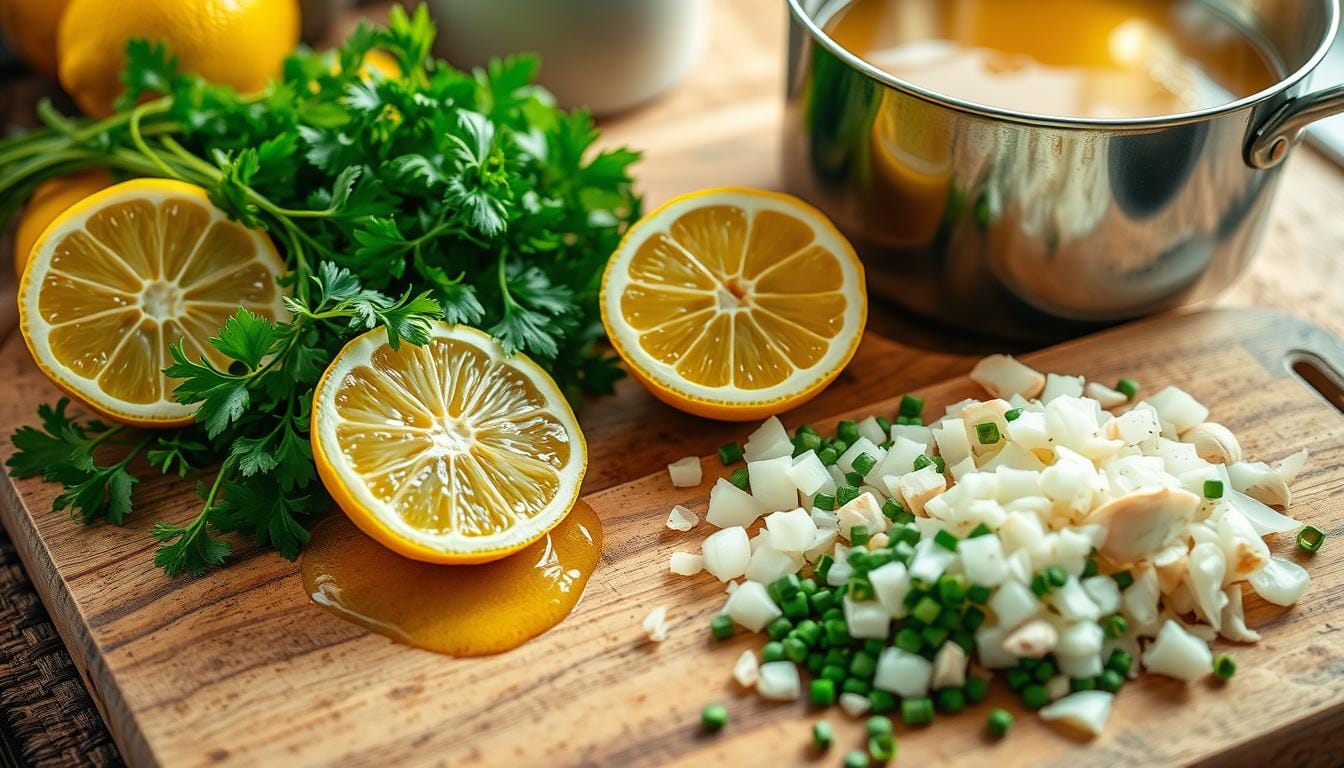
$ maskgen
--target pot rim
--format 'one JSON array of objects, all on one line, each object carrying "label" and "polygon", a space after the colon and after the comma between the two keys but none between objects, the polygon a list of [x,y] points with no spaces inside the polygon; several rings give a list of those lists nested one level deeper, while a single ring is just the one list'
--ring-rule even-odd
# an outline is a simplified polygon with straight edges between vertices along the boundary
[{"label": "pot rim", "polygon": [[795,21],[803,25],[814,40],[853,69],[887,87],[938,105],[965,113],[1014,123],[1061,128],[1119,129],[1153,129],[1207,120],[1259,104],[1299,84],[1317,68],[1334,43],[1340,24],[1340,0],[1326,0],[1327,20],[1322,38],[1316,49],[1303,65],[1267,88],[1227,103],[1189,112],[1133,118],[1099,118],[1067,117],[1019,111],[987,105],[961,99],[923,87],[879,69],[833,40],[801,7],[802,0],[788,0],[789,9]]}]

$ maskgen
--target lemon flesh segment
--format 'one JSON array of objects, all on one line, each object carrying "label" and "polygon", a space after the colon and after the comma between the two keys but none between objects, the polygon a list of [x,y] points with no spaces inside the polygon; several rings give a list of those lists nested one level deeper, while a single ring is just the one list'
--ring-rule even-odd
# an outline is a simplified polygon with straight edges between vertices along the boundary
[{"label": "lemon flesh segment", "polygon": [[749,411],[799,403],[824,386],[853,355],[866,318],[866,299],[862,267],[849,244],[821,214],[795,198],[752,190],[709,190],[675,199],[636,224],[618,249],[604,275],[602,305],[604,322],[620,354],[639,379],[672,404],[699,403],[722,408],[709,415],[732,417],[732,410]]},{"label": "lemon flesh segment", "polygon": [[382,330],[368,333],[346,346],[325,374],[314,396],[314,454],[328,489],[359,528],[404,556],[435,562],[470,562],[497,558],[528,545],[560,521],[575,501],[586,464],[586,449],[574,415],[550,377],[524,356],[504,357],[493,338],[472,329],[438,324],[429,343],[418,347],[404,342],[392,350]]},{"label": "lemon flesh segment", "polygon": [[175,383],[160,372],[172,363],[169,348],[180,341],[191,359],[203,356],[223,368],[230,361],[207,343],[240,306],[273,321],[287,316],[276,280],[285,266],[265,234],[229,221],[199,187],[165,180],[140,178],[92,194],[57,217],[35,245],[20,287],[21,330],[40,367],[56,384],[111,419],[150,426],[189,422],[196,407],[177,403],[171,396]]}]

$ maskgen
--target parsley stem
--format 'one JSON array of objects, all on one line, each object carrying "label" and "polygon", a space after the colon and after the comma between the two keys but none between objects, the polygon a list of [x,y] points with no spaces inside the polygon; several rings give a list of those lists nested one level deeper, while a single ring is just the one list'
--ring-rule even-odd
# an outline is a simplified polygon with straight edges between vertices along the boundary
[{"label": "parsley stem", "polygon": [[[181,179],[180,175],[167,165],[157,153],[151,150],[144,140],[140,130],[140,122],[147,107],[151,106],[152,102],[138,106],[130,112],[129,131],[132,142],[141,153],[145,156],[168,177]],[[171,139],[164,138],[165,143]]]}]

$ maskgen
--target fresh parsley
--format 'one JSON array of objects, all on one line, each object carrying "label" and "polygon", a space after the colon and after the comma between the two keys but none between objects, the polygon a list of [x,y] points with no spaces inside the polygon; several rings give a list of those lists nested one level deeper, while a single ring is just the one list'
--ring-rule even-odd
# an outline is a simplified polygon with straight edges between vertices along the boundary
[{"label": "fresh parsley", "polygon": [[[232,218],[267,231],[287,258],[288,319],[277,323],[240,308],[208,342],[230,363],[223,367],[176,344],[166,374],[178,380],[174,398],[197,406],[195,425],[151,434],[69,415],[67,400],[39,409],[40,426],[17,429],[9,467],[15,476],[41,476],[64,487],[54,504],[83,522],[123,523],[132,512],[137,473],[152,471],[183,478],[201,474],[199,513],[183,525],[158,522],[151,532],[160,544],[154,561],[168,574],[203,572],[228,560],[232,533],[293,559],[309,536],[304,522],[331,505],[315,473],[308,434],[313,386],[338,349],[359,331],[383,326],[392,344],[424,344],[433,319],[474,325],[495,335],[507,351],[526,353],[549,370],[569,397],[610,391],[621,372],[602,342],[596,295],[605,261],[641,208],[628,171],[639,155],[625,148],[594,150],[598,134],[588,113],[559,111],[548,93],[533,84],[539,62],[527,55],[498,60],[475,72],[461,72],[429,56],[435,32],[423,5],[410,14],[394,5],[386,27],[360,25],[335,52],[298,51],[285,62],[282,76],[259,94],[243,94],[180,71],[174,56],[160,44],[139,39],[128,44],[121,110],[104,120],[69,118],[44,101],[38,110],[47,127],[0,142],[0,228],[39,182],[80,169],[104,166],[121,175],[170,177],[198,185]],[[400,72],[385,74],[365,63],[374,49],[392,56]]]}]

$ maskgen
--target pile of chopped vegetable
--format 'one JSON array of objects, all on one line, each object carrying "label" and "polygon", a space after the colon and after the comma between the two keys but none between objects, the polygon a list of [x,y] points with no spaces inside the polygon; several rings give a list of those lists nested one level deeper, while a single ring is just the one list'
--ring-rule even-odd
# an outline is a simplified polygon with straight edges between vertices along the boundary
[{"label": "pile of chopped vegetable", "polygon": [[[700,553],[675,552],[671,572],[688,576],[704,571],[727,584],[728,602],[709,625],[713,638],[727,639],[740,627],[768,636],[760,654],[746,650],[733,667],[734,679],[772,701],[805,698],[820,709],[837,703],[854,718],[870,714],[868,753],[850,753],[845,764],[887,760],[896,752],[886,712],[915,727],[982,701],[995,674],[1041,717],[1092,735],[1102,732],[1116,691],[1142,670],[1192,682],[1209,676],[1226,681],[1236,670],[1231,658],[1212,653],[1210,641],[1256,642],[1260,636],[1243,620],[1242,583],[1273,604],[1292,605],[1310,583],[1303,567],[1271,554],[1263,536],[1299,529],[1298,548],[1317,552],[1324,534],[1271,508],[1290,503],[1289,486],[1306,462],[1305,450],[1272,465],[1244,460],[1238,439],[1189,394],[1172,386],[1140,400],[1138,383],[1125,379],[1112,388],[1074,376],[1043,375],[1008,356],[983,359],[971,375],[994,399],[959,401],[926,425],[920,398],[904,396],[894,422],[882,417],[840,422],[833,437],[802,425],[791,435],[772,417],[745,442],[720,448],[723,464],[747,463],[713,486],[705,519],[718,529],[704,540]],[[678,486],[697,484],[700,470],[679,462],[668,469]],[[988,714],[987,729],[996,736],[1009,731],[1012,714],[997,708]],[[694,511],[677,506],[667,527],[687,531],[699,521]],[[818,748],[830,747],[832,728],[822,720],[813,732]]]}]

